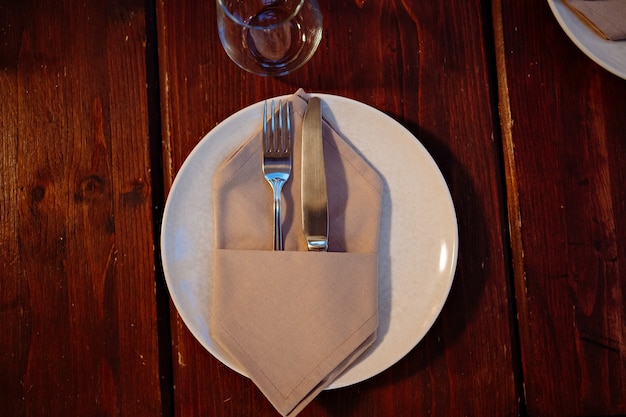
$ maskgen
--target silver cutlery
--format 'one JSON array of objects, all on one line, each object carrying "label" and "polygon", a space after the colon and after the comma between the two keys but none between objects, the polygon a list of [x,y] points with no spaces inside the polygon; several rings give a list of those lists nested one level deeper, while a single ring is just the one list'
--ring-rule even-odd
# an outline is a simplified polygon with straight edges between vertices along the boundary
[{"label": "silver cutlery", "polygon": [[309,100],[304,117],[302,131],[302,164],[301,168],[302,186],[301,190],[302,212],[302,225],[309,251],[328,251],[328,208],[325,170],[323,149],[322,130],[321,103],[319,98],[314,97]]},{"label": "silver cutlery", "polygon": [[[282,234],[281,211],[281,194],[283,186],[290,177],[292,166],[292,132],[290,103],[286,102],[284,106],[281,99],[278,103],[278,111],[275,107],[275,101],[272,101],[269,110],[267,100],[265,103],[263,115],[263,161],[262,165],[265,178],[272,188],[274,201],[274,217],[273,250],[284,250]],[[270,114],[268,119],[268,109]]]}]

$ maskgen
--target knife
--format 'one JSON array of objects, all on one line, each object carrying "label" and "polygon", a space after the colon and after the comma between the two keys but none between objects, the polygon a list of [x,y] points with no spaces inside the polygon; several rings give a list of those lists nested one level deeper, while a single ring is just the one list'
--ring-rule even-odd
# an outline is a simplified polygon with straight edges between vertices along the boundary
[{"label": "knife", "polygon": [[301,179],[302,225],[309,251],[328,251],[328,217],[326,179],[324,163],[322,131],[321,103],[319,98],[314,97],[309,100],[303,119],[301,163]]}]

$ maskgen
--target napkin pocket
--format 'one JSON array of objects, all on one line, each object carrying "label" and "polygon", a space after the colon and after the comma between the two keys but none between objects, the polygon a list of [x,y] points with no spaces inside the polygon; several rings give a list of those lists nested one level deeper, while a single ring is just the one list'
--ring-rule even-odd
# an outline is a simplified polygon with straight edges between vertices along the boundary
[{"label": "napkin pocket", "polygon": [[234,357],[279,411],[284,413],[315,391],[321,391],[361,354],[375,339],[378,324],[377,253],[310,252],[216,249],[211,324],[211,334],[230,355]]},{"label": "napkin pocket", "polygon": [[[294,140],[292,174],[282,193],[282,219],[285,251],[272,251],[273,211],[271,190],[262,174],[262,135],[258,130],[220,166],[213,179],[215,226],[215,241],[213,259],[210,330],[213,341],[244,371],[283,416],[293,417],[347,368],[375,341],[378,324],[378,243],[383,187],[382,179],[351,145],[324,121],[323,139],[328,198],[329,228],[329,252],[309,252],[302,229],[300,140]],[[300,89],[292,98],[295,131],[294,139],[302,136],[302,119],[308,98]]]}]

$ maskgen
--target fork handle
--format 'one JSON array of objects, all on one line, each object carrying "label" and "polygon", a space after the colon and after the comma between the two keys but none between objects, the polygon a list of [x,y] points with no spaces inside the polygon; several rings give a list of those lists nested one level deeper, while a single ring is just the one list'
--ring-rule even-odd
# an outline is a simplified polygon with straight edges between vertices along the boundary
[{"label": "fork handle", "polygon": [[284,250],[282,233],[281,212],[281,192],[283,187],[284,181],[274,181],[273,187],[274,205],[274,235],[273,233],[274,240],[273,249],[281,251]]}]

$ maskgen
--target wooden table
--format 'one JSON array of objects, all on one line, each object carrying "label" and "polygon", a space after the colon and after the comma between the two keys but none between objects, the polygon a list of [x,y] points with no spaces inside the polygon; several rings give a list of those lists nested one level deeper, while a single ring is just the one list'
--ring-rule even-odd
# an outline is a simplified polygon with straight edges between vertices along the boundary
[{"label": "wooden table", "polygon": [[592,416],[626,414],[626,86],[626,82],[592,62],[568,39],[543,0],[445,1],[320,0],[324,18],[324,37],[316,54],[305,67],[284,78],[262,78],[241,71],[226,57],[217,37],[214,1],[160,0],[0,1],[0,263],[0,414],[4,416],[273,416],[277,414],[252,383],[218,362],[193,338],[170,301],[161,268],[159,237],[162,212],[172,182],[189,152],[210,129],[237,110],[268,97],[304,90],[342,95],[374,106],[400,122],[419,138],[437,162],[451,190],[459,222],[460,248],[455,284],[439,318],[420,344],[390,369],[356,386],[324,392],[300,414],[304,416]]}]

